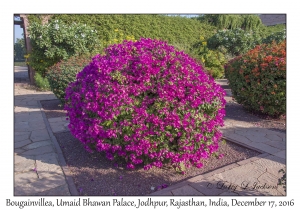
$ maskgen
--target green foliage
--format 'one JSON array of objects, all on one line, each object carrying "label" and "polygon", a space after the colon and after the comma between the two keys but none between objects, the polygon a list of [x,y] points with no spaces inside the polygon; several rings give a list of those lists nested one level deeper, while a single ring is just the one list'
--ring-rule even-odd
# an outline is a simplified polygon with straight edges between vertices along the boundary
[{"label": "green foliage", "polygon": [[77,73],[81,71],[86,65],[90,63],[92,55],[90,54],[84,54],[86,55],[74,56],[73,56],[66,60],[63,60],[50,67],[47,69],[46,78],[48,79],[51,89],[58,99],[60,99],[63,104],[64,104],[65,90],[69,83],[75,81]]},{"label": "green foliage", "polygon": [[216,31],[216,27],[194,20],[177,16],[153,15],[140,15],[118,14],[114,15],[108,14],[91,14],[85,15],[63,14],[65,15],[58,14],[52,15],[52,20],[60,20],[69,25],[73,24],[73,22],[86,24],[98,31],[98,37],[102,43],[107,43],[111,40],[113,40],[115,35],[114,30],[117,29],[121,31],[125,34],[128,34],[132,36],[137,40],[143,37],[165,40],[172,44],[180,43],[182,45],[188,46],[190,47],[198,41],[198,37],[201,35],[205,37],[210,37]]},{"label": "green foliage", "polygon": [[286,113],[286,41],[278,44],[274,41],[271,45],[263,44],[258,46],[241,56],[235,58],[225,65],[225,75],[228,80],[233,96],[238,103],[242,104],[245,108],[267,114],[273,116],[279,116]]},{"label": "green foliage", "polygon": [[24,56],[26,52],[25,43],[23,37],[22,39],[18,39],[18,37],[15,44],[14,42],[14,60],[17,61],[25,61]]},{"label": "green foliage", "polygon": [[228,53],[235,56],[240,55],[252,49],[257,45],[262,43],[262,39],[259,33],[255,31],[246,31],[239,28],[231,30],[219,30],[218,32],[208,39],[208,48],[218,50],[225,54]]},{"label": "green foliage", "polygon": [[277,43],[279,43],[285,40],[286,38],[286,30],[284,29],[281,31],[273,33],[264,39],[263,38],[263,43],[269,44],[273,42],[274,40]]},{"label": "green foliage", "polygon": [[286,191],[286,171],[284,169],[280,169],[279,172],[280,173],[282,173],[283,174],[281,178],[278,179],[278,185],[282,185],[284,189],[285,193]]},{"label": "green foliage", "polygon": [[24,62],[14,62],[14,66],[26,66],[26,63]]},{"label": "green foliage", "polygon": [[253,30],[258,29],[263,26],[260,18],[256,15],[241,15],[233,14],[235,15],[227,14],[206,14],[208,15],[199,16],[197,19],[203,22],[205,22],[217,27],[219,29],[234,29],[241,28],[247,30]]},{"label": "green foliage", "polygon": [[272,34],[282,31],[285,29],[286,29],[286,25],[284,24],[277,24],[279,25],[271,26],[265,26],[260,28],[260,31],[261,37],[265,38],[271,35]]},{"label": "green foliage", "polygon": [[207,46],[207,43],[204,37],[200,36],[200,42],[198,42],[195,46],[194,57],[195,57],[201,61],[205,68],[212,77],[217,78],[222,78],[224,74],[224,65],[226,61],[224,54],[219,51],[214,50],[210,50]]},{"label": "green foliage", "polygon": [[36,72],[34,77],[36,86],[42,90],[50,90],[50,87],[49,82],[47,78],[42,77],[40,73]]},{"label": "green foliage", "polygon": [[63,59],[67,59],[69,57],[73,55],[82,54],[93,51],[99,47],[97,43],[99,43],[98,38],[97,31],[91,27],[84,24],[80,24],[74,23],[66,25],[62,21],[55,20],[49,22],[51,23],[45,25],[35,22],[30,23],[29,31],[32,47],[33,48],[30,56],[29,65],[33,67],[36,71],[40,72],[42,76],[44,76],[46,68],[49,67]]}]

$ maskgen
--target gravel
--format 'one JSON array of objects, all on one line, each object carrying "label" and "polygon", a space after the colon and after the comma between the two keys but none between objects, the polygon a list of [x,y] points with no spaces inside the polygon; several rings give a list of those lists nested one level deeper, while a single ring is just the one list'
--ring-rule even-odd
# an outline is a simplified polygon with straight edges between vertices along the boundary
[{"label": "gravel", "polygon": [[138,196],[147,195],[154,192],[151,188],[155,190],[162,186],[170,186],[198,175],[206,173],[235,162],[241,161],[260,154],[259,152],[252,150],[228,141],[226,143],[220,142],[219,153],[225,156],[221,159],[217,159],[216,157],[212,157],[204,161],[204,167],[199,169],[195,167],[188,168],[185,174],[180,173],[170,166],[165,167],[161,169],[155,168],[145,171],[142,167],[132,170],[126,169],[126,164],[114,162],[108,160],[103,153],[89,153],[84,149],[82,144],[78,139],[74,138],[70,132],[64,132],[55,134],[54,134],[63,152],[65,159],[70,170],[76,186],[81,195],[94,196],[108,196],[112,195],[133,196]]}]

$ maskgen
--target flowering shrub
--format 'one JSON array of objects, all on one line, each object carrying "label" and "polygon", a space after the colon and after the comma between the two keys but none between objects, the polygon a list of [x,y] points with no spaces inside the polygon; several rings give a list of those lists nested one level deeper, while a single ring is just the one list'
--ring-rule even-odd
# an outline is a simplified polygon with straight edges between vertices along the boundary
[{"label": "flowering shrub", "polygon": [[286,113],[286,43],[285,41],[278,44],[274,43],[270,45],[264,44],[256,47],[252,50],[242,56],[237,57],[229,62],[225,67],[225,75],[229,82],[233,95],[237,102],[249,109],[259,111],[271,115],[280,115]]},{"label": "flowering shrub", "polygon": [[224,65],[226,61],[224,54],[218,51],[208,49],[207,44],[207,42],[203,36],[200,37],[200,42],[195,45],[196,51],[195,49],[196,58],[200,59],[205,68],[208,72],[213,78],[222,78],[224,74]]},{"label": "flowering shrub", "polygon": [[144,164],[144,170],[149,169],[154,166],[161,167],[168,162],[182,170],[186,166],[194,165],[198,167],[202,167],[201,161],[217,151],[221,133],[217,128],[223,124],[225,102],[224,98],[225,92],[213,79],[203,72],[203,67],[199,65],[185,53],[176,50],[165,42],[149,39],[142,39],[136,42],[125,41],[121,44],[112,45],[105,50],[105,54],[95,56],[90,64],[77,74],[76,81],[70,84],[66,91],[66,100],[65,109],[70,119],[69,128],[73,135],[83,143],[88,151],[98,150],[106,152],[106,157],[111,160],[121,157],[127,161],[127,168],[133,168],[139,164]]},{"label": "flowering shrub", "polygon": [[63,59],[66,59],[73,55],[84,54],[92,51],[101,47],[96,43],[99,43],[98,38],[97,31],[91,27],[80,23],[65,24],[61,21],[57,20],[53,20],[48,24],[43,25],[36,22],[32,22],[29,27],[29,36],[31,41],[32,47],[32,51],[30,57],[29,65],[44,76],[46,69],[51,66]]},{"label": "flowering shrub", "polygon": [[240,55],[254,48],[256,45],[261,44],[262,40],[260,35],[258,32],[252,31],[245,31],[239,28],[231,30],[219,30],[218,32],[208,39],[208,47],[211,49],[217,49],[224,53],[228,53],[235,56]]},{"label": "flowering shrub", "polygon": [[68,84],[75,81],[76,79],[76,74],[81,71],[84,67],[90,63],[92,57],[89,53],[84,55],[77,56],[73,56],[66,60],[63,60],[48,68],[46,74],[46,78],[48,79],[50,87],[53,92],[57,98],[61,100],[62,103],[64,103],[65,93],[65,89],[67,88]]}]

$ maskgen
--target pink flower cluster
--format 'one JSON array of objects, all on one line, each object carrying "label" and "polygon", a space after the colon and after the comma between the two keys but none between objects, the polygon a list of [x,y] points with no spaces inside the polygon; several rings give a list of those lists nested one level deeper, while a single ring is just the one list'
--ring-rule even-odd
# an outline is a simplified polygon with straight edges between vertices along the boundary
[{"label": "pink flower cluster", "polygon": [[136,42],[128,41],[108,47],[105,51],[105,55],[96,55],[90,64],[77,74],[76,82],[70,83],[66,91],[66,102],[65,109],[70,120],[69,128],[72,134],[82,142],[87,150],[104,151],[108,159],[113,160],[117,157],[123,157],[127,163],[127,168],[133,168],[139,164],[144,164],[144,169],[147,170],[154,166],[162,167],[166,162],[178,166],[182,163],[187,166],[193,165],[202,168],[202,159],[208,158],[213,152],[217,151],[221,133],[217,128],[223,125],[223,118],[225,114],[224,90],[210,77],[203,71],[203,67],[183,52],[175,50],[174,46],[169,46],[166,42],[144,38]]}]

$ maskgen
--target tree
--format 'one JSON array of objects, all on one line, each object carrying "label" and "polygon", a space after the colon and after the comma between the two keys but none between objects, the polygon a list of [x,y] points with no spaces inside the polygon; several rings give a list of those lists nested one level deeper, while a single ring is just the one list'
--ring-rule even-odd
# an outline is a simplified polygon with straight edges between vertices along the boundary
[{"label": "tree", "polygon": [[19,39],[20,38],[17,38],[16,43],[14,45],[14,60],[17,61],[22,61],[26,60],[24,58],[25,53],[26,55],[25,43],[23,38]]},{"label": "tree", "polygon": [[258,15],[254,15],[242,14],[241,15],[235,14],[208,14],[201,16],[197,17],[197,19],[201,21],[206,22],[219,28],[220,29],[232,29],[241,28],[245,30],[253,30],[258,28],[262,26],[262,24],[261,20]]}]

